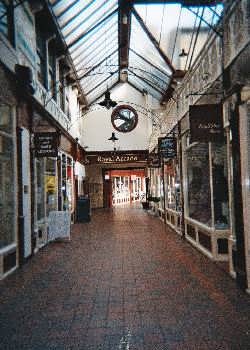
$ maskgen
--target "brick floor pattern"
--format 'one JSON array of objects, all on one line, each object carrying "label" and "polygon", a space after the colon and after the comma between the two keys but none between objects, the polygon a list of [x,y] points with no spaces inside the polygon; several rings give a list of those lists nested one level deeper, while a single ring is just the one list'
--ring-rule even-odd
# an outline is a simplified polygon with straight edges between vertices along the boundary
[{"label": "brick floor pattern", "polygon": [[175,233],[170,230],[157,218],[138,208],[119,208],[111,210],[97,210],[93,212],[91,222],[73,225],[71,241],[50,243],[18,270],[0,283],[0,349],[7,350],[31,349],[40,350],[60,349],[103,350],[244,350],[250,349],[250,297],[235,286],[235,281],[217,264],[206,258]]}]

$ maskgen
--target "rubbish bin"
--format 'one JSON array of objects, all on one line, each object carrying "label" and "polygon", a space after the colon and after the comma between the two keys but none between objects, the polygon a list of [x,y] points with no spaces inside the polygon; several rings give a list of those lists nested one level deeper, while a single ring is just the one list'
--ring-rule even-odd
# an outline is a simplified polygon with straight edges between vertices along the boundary
[{"label": "rubbish bin", "polygon": [[89,222],[90,220],[90,200],[88,197],[84,196],[79,196],[76,202],[76,222]]}]

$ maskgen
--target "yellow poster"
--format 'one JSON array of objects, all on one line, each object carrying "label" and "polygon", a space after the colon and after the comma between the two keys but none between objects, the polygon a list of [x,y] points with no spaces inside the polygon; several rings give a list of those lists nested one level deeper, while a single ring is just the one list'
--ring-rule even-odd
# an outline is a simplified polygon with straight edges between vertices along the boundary
[{"label": "yellow poster", "polygon": [[51,193],[55,193],[56,191],[56,177],[52,175],[45,175],[45,191]]}]

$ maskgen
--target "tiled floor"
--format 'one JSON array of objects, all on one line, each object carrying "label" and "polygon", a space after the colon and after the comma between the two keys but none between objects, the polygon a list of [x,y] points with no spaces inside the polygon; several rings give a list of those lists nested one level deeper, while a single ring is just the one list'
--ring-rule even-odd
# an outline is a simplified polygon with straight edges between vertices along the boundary
[{"label": "tiled floor", "polygon": [[150,350],[246,350],[250,349],[250,297],[239,290],[232,279],[216,264],[210,261],[175,234],[167,229],[160,220],[137,208],[118,208],[114,210],[99,210],[93,212],[91,223],[74,225],[71,243],[51,243],[15,273],[0,283],[1,304],[0,309],[0,348],[4,350],[34,349],[39,350],[55,349],[110,350],[133,350],[137,349]]}]

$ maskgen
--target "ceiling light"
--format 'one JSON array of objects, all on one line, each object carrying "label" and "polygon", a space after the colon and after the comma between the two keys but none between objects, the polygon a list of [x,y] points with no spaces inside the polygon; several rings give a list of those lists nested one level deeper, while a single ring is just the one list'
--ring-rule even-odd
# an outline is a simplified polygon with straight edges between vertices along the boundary
[{"label": "ceiling light", "polygon": [[115,132],[112,132],[112,136],[107,140],[109,140],[113,142],[117,141],[119,139],[115,136]]},{"label": "ceiling light", "polygon": [[110,92],[108,90],[105,92],[105,96],[104,100],[99,103],[99,105],[107,108],[108,109],[112,108],[110,107],[115,107],[117,104],[117,102],[111,100],[110,96]]},{"label": "ceiling light", "polygon": [[188,56],[188,53],[186,53],[184,48],[182,48],[181,53],[180,52],[179,57],[184,57]]}]

